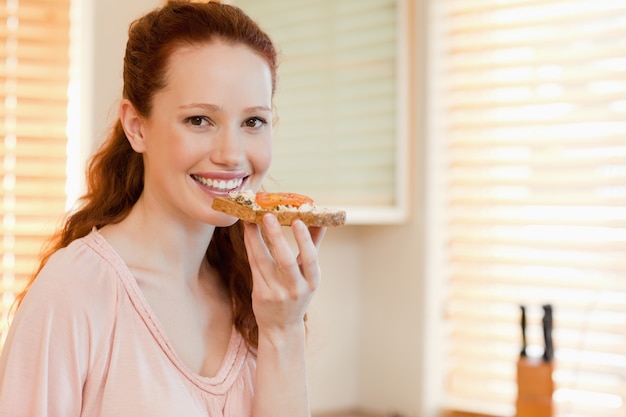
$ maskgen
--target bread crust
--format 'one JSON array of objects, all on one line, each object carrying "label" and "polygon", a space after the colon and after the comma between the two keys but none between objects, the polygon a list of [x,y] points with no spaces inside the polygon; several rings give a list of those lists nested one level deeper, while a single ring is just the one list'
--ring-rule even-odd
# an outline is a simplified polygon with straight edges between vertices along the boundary
[{"label": "bread crust", "polygon": [[282,226],[290,226],[294,220],[298,219],[304,222],[306,226],[321,227],[333,227],[345,225],[346,215],[345,211],[339,210],[334,211],[328,210],[320,212],[304,212],[288,210],[256,210],[252,207],[241,204],[229,198],[215,197],[212,204],[213,209],[233,216],[248,222],[260,224],[265,213],[271,213],[275,215]]}]

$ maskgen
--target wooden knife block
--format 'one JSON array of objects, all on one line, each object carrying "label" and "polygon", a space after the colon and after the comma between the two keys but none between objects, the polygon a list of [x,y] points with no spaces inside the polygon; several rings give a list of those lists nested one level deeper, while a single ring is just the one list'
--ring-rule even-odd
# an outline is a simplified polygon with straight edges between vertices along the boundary
[{"label": "wooden knife block", "polygon": [[541,358],[536,358],[520,357],[517,364],[517,373],[518,395],[516,403],[516,417],[553,417],[553,405],[552,398],[554,390],[554,385],[552,376],[553,370],[553,366],[552,362],[546,362]]}]

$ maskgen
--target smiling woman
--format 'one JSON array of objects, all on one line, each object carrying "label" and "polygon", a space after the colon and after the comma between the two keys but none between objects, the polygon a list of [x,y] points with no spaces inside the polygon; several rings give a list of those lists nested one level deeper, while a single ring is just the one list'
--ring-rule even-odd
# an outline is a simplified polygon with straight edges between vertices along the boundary
[{"label": "smiling woman", "polygon": [[326,230],[295,221],[290,228],[282,228],[274,214],[265,215],[261,224],[246,223],[210,207],[212,202],[229,191],[258,190],[270,164],[272,143],[271,112],[277,65],[277,55],[270,37],[240,9],[225,4],[172,1],[141,16],[130,25],[124,60],[122,97],[114,126],[91,160],[87,174],[87,191],[60,226],[19,304],[0,358],[0,414],[14,417],[39,416],[205,416],[304,417],[310,415],[306,376],[306,311],[321,279],[317,250]]}]

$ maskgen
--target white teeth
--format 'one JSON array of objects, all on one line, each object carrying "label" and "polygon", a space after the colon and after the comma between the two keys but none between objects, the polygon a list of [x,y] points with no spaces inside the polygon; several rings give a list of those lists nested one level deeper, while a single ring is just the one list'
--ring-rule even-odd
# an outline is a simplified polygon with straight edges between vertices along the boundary
[{"label": "white teeth", "polygon": [[197,181],[208,187],[216,189],[222,191],[227,191],[232,190],[242,185],[243,179],[241,178],[228,180],[228,181],[224,180],[212,179],[201,177],[194,175],[191,176]]}]

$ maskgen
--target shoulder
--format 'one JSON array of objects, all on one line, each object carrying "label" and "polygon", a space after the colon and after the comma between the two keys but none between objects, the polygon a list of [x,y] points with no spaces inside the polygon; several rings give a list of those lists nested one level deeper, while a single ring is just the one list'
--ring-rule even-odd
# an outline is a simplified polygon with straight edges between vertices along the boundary
[{"label": "shoulder", "polygon": [[112,249],[106,247],[104,239],[94,231],[89,235],[76,241],[54,253],[39,273],[18,309],[33,314],[46,314],[49,319],[79,321],[96,321],[111,320],[120,297],[123,293],[120,277],[124,270],[123,265],[117,263]]},{"label": "shoulder", "polygon": [[60,295],[64,298],[70,297],[75,294],[82,298],[93,296],[98,298],[115,291],[119,284],[119,275],[123,269],[117,264],[111,249],[107,250],[102,238],[93,231],[90,235],[76,240],[66,247],[59,250],[53,254],[37,276],[28,294],[39,292],[43,290],[50,296]]},{"label": "shoulder", "polygon": [[[54,400],[54,406],[80,409],[80,392],[93,364],[107,353],[106,343],[115,326],[120,297],[123,292],[118,275],[118,269],[108,256],[97,249],[97,241],[92,234],[54,253],[35,280],[17,310],[10,327],[0,360],[0,401],[13,393],[27,393],[35,399],[38,394]],[[34,385],[37,392],[31,392]]]},{"label": "shoulder", "polygon": [[[33,354],[39,351],[55,357],[65,364],[79,362],[83,370],[98,357],[106,351],[105,341],[109,338],[115,327],[119,309],[125,293],[120,277],[122,269],[115,263],[115,258],[104,249],[99,247],[102,237],[93,233],[74,242],[53,254],[38,275],[19,306],[12,321],[6,343],[15,356],[15,350],[23,351],[22,355]],[[57,346],[57,351],[51,348]]]}]

